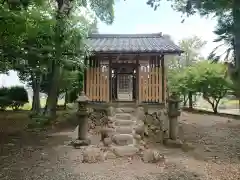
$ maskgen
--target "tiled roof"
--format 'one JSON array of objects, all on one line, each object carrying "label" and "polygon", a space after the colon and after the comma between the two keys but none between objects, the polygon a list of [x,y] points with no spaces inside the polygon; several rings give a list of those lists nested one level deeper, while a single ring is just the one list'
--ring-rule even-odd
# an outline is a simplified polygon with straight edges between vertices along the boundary
[{"label": "tiled roof", "polygon": [[123,52],[128,53],[181,53],[182,51],[179,47],[172,42],[169,38],[164,36],[160,33],[156,34],[93,34],[88,37],[87,42],[87,43],[93,52],[106,53],[119,53]]}]

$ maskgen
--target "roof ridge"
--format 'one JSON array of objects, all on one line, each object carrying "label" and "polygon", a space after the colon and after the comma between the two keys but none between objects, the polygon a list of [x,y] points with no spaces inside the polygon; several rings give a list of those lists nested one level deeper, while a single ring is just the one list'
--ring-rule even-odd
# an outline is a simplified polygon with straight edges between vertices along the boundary
[{"label": "roof ridge", "polygon": [[151,38],[158,37],[156,38],[162,37],[163,37],[163,36],[162,32],[158,33],[154,33],[138,34],[102,34],[94,33],[89,35],[88,38]]}]

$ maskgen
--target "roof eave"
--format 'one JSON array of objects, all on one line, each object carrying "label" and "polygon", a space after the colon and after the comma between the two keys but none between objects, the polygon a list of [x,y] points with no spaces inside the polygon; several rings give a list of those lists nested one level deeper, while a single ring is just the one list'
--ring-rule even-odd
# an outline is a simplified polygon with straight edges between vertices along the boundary
[{"label": "roof eave", "polygon": [[149,54],[162,55],[171,54],[175,54],[179,55],[185,51],[179,50],[175,50],[173,51],[92,51],[92,53],[99,54],[147,54],[151,55]]}]

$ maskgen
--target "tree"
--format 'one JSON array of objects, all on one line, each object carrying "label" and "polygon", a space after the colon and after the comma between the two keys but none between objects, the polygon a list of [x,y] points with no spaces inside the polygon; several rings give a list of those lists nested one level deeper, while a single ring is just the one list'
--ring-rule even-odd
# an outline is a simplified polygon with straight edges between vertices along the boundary
[{"label": "tree", "polygon": [[232,83],[228,75],[227,74],[227,67],[223,64],[218,63],[216,64],[212,64],[211,65],[209,61],[199,63],[197,68],[200,76],[198,77],[200,77],[198,82],[199,90],[203,94],[203,98],[209,103],[210,103],[215,114],[217,111],[218,105],[221,99],[226,96],[227,92],[231,89]]},{"label": "tree", "polygon": [[184,52],[181,57],[181,63],[183,67],[190,66],[197,62],[200,58],[200,52],[205,45],[206,45],[206,41],[204,41],[200,38],[196,36],[192,36],[192,37],[181,40],[179,43],[180,48],[184,51]]},{"label": "tree", "polygon": [[11,106],[13,110],[17,110],[25,104],[28,103],[28,94],[25,88],[20,86],[12,86],[14,87],[9,88],[8,93],[9,98],[11,101]]},{"label": "tree", "polygon": [[[59,80],[61,69],[61,65],[62,55],[63,51],[62,46],[64,43],[64,36],[67,23],[68,19],[71,14],[71,10],[80,6],[86,7],[90,7],[91,9],[96,15],[99,19],[109,24],[113,23],[113,8],[114,0],[97,1],[93,0],[89,1],[82,1],[74,4],[74,2],[57,0],[56,18],[55,35],[55,49],[56,51],[55,56],[50,69],[51,74],[51,81],[49,90],[48,95],[45,114],[51,116],[49,117],[54,117],[56,113],[57,96],[59,87],[59,84],[60,80]],[[74,39],[82,43],[84,38],[84,34],[80,34],[82,35],[78,39]],[[80,48],[80,49],[83,53],[83,55],[86,51],[86,49],[84,49]],[[68,45],[75,45],[76,42],[72,42],[72,43]],[[86,38],[87,34],[85,34]]]},{"label": "tree", "polygon": [[[224,60],[228,62],[234,62],[234,52],[233,54],[234,49],[234,45],[233,28],[233,20],[230,14],[224,14],[218,18],[218,22],[214,32],[217,36],[217,37],[214,41],[214,42],[218,42],[222,43],[215,48],[213,50],[210,54],[209,57],[209,59],[213,59],[215,61],[219,61],[222,56],[224,55]],[[221,54],[217,54],[217,50],[222,46],[226,46],[226,50]]]},{"label": "tree", "polygon": [[[52,9],[54,13],[45,13],[54,21],[53,30],[54,34],[50,37],[51,41],[47,43],[47,53],[51,53],[51,60],[47,67],[47,73],[51,73],[50,77],[51,77],[49,87],[46,111],[45,114],[51,117],[55,116],[56,110],[57,96],[59,89],[60,75],[64,64],[66,59],[75,63],[83,63],[83,59],[87,52],[87,48],[84,42],[84,40],[89,32],[81,30],[77,14],[79,13],[80,7],[90,8],[99,19],[109,24],[113,23],[113,8],[114,0],[97,1],[93,0],[89,1],[67,1],[58,0],[50,3],[50,9]],[[28,11],[35,7],[39,8],[38,4],[39,5],[46,5],[46,2],[41,0],[33,1],[5,1],[0,5],[4,11],[5,15],[14,15],[14,20],[12,24],[7,28],[13,31],[2,31],[5,32],[14,32],[15,19],[20,21],[18,22],[25,22]],[[16,38],[11,38],[13,37],[10,33],[8,37],[4,34],[2,34],[5,38],[2,44],[2,53],[5,60],[7,56],[12,61],[18,59],[17,53],[12,58],[12,52],[16,52],[11,50],[17,49],[20,53],[23,47],[22,44],[22,36],[20,36],[16,33],[14,33]],[[26,24],[22,23],[25,24],[19,28],[21,33],[24,32],[23,30]],[[13,42],[13,46],[6,45],[8,46],[3,45],[9,42]],[[3,26],[8,19],[12,20],[12,17],[6,19],[6,21],[1,21]],[[25,75],[22,77],[30,77]],[[57,6],[54,5],[55,2]],[[67,50],[72,49],[69,51]]]},{"label": "tree", "polygon": [[[176,57],[171,61],[171,68],[172,67],[169,72],[170,73],[168,77],[170,77],[169,78],[170,83],[172,79],[170,78],[175,76],[179,73],[181,73],[181,70],[186,67],[192,66],[200,60],[200,53],[201,49],[205,46],[206,42],[207,41],[204,41],[200,38],[196,36],[191,36],[193,37],[186,38],[181,40],[179,43],[180,48],[185,52],[179,57]],[[183,96],[184,107],[187,103],[188,100],[189,102],[189,107],[193,107],[193,98],[192,100],[193,93],[189,90],[182,94]],[[172,62],[172,61],[176,61],[174,62]]]},{"label": "tree", "polygon": [[[173,7],[174,9],[187,15],[188,16],[192,15],[196,13],[201,14],[199,15],[206,16],[213,15],[220,18],[221,19],[228,13],[231,18],[233,23],[233,27],[232,32],[233,32],[234,56],[234,76],[236,77],[234,82],[235,82],[237,86],[240,79],[240,1],[238,0],[220,0],[216,1],[202,0],[171,0],[173,3]],[[155,11],[159,5],[160,7],[160,4],[161,0],[147,0],[147,4],[154,8]]]},{"label": "tree", "polygon": [[[221,14],[221,18],[218,18],[218,23],[216,28],[214,32],[218,37],[215,40],[215,42],[223,42],[218,46],[210,53],[209,58],[209,59],[213,59],[214,62],[218,62],[223,55],[224,55],[224,62],[225,60],[228,68],[229,75],[233,81],[234,83],[233,87],[232,88],[234,94],[239,100],[239,110],[240,108],[240,84],[238,80],[238,75],[237,77],[236,69],[234,63],[234,45],[233,26],[233,19],[231,15],[231,14],[226,13],[222,15]],[[226,50],[222,53],[223,54],[217,55],[216,51],[217,51],[219,47],[224,46],[222,45],[226,46]]]},{"label": "tree", "polygon": [[215,114],[216,112],[217,114],[217,109],[220,101],[226,94],[230,89],[232,85],[232,83],[227,73],[227,69],[226,65],[218,63],[211,63],[211,61],[204,60],[204,61],[199,62],[194,65],[193,66],[184,68],[181,73],[176,74],[173,79],[172,82],[172,87],[173,87],[172,91],[179,94],[184,94],[190,90],[190,91],[194,93],[198,93],[198,92],[202,93],[203,97],[211,106]]}]

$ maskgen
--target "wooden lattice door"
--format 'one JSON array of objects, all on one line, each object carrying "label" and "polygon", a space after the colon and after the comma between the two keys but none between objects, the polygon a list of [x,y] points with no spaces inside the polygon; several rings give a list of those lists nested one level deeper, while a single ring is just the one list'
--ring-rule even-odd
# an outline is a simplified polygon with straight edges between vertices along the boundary
[{"label": "wooden lattice door", "polygon": [[132,75],[130,74],[118,74],[118,76],[117,81],[118,79],[117,86],[117,92],[118,100],[121,101],[131,101],[133,100],[133,96]]}]

